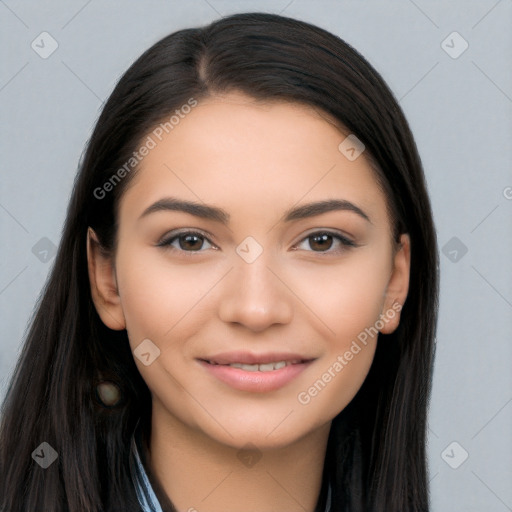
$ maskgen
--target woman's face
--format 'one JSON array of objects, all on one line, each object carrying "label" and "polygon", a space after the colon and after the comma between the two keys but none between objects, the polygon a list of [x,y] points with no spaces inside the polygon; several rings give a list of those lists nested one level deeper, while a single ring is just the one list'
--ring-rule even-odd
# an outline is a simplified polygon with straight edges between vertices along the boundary
[{"label": "woman's face", "polygon": [[114,259],[108,260],[89,244],[90,273],[95,303],[102,320],[113,329],[126,328],[136,364],[153,397],[153,420],[192,429],[224,444],[242,448],[248,441],[261,448],[287,445],[327,424],[351,401],[365,379],[376,349],[376,331],[392,332],[398,324],[400,306],[406,299],[409,275],[409,239],[403,235],[401,248],[393,245],[385,198],[364,155],[350,150],[349,139],[339,148],[346,136],[310,108],[291,103],[258,104],[245,95],[232,93],[203,100],[169,129],[150,132],[153,142],[120,202],[118,244]]}]

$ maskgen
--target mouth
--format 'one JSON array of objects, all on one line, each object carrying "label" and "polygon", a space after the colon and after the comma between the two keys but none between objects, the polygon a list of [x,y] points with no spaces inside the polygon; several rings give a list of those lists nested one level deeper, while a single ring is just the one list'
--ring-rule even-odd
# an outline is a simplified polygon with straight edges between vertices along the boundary
[{"label": "mouth", "polygon": [[286,361],[285,360],[262,363],[245,364],[240,362],[228,363],[218,363],[214,361],[210,360],[201,360],[211,365],[226,366],[234,368],[238,368],[245,371],[254,372],[258,371],[261,372],[267,372],[272,371],[279,370],[287,366],[299,364],[303,364],[312,360],[295,359],[297,360]]},{"label": "mouth", "polygon": [[229,353],[196,360],[213,377],[232,388],[239,390],[260,393],[274,391],[285,386],[293,380],[312,364],[315,358],[306,358],[295,354],[291,355],[285,354],[274,354],[258,355],[246,353]]}]

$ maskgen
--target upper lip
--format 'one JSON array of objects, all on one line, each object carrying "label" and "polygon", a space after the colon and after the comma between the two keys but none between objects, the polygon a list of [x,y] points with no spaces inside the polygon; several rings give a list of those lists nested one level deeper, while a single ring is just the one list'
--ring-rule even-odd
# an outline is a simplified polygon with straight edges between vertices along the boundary
[{"label": "upper lip", "polygon": [[225,352],[201,358],[201,360],[211,362],[218,364],[230,364],[234,363],[249,364],[262,364],[282,361],[291,362],[304,362],[312,360],[313,358],[294,353],[276,352],[270,352],[258,354],[256,353],[244,351],[233,351],[231,352]]}]

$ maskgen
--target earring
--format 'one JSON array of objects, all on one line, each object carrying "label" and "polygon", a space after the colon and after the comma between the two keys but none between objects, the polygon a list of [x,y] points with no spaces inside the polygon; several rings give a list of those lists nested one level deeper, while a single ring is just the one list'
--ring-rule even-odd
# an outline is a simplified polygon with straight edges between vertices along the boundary
[{"label": "earring", "polygon": [[101,381],[96,387],[96,392],[99,399],[105,407],[110,407],[114,406],[118,404],[121,398],[121,393],[119,387],[115,383],[108,381]]}]

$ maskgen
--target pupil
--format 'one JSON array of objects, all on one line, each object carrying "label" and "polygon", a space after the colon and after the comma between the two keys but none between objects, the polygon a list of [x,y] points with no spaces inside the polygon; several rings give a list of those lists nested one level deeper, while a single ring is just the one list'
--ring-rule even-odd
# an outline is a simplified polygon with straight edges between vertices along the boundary
[{"label": "pupil", "polygon": [[[185,235],[181,238],[180,239],[180,245],[182,249],[186,249],[187,250],[196,248],[200,248],[201,244],[201,243],[199,245],[199,247],[194,247],[194,243],[196,243],[196,246],[198,241],[201,242],[201,240],[199,236],[193,235]],[[184,239],[185,243],[181,243]]]},{"label": "pupil", "polygon": [[[310,244],[313,249],[315,244],[318,244],[319,248],[322,249],[329,249],[332,245],[332,239],[331,235],[327,234],[324,234],[320,235],[316,235],[311,238],[314,240],[313,244]],[[326,244],[328,238],[331,242]]]}]

